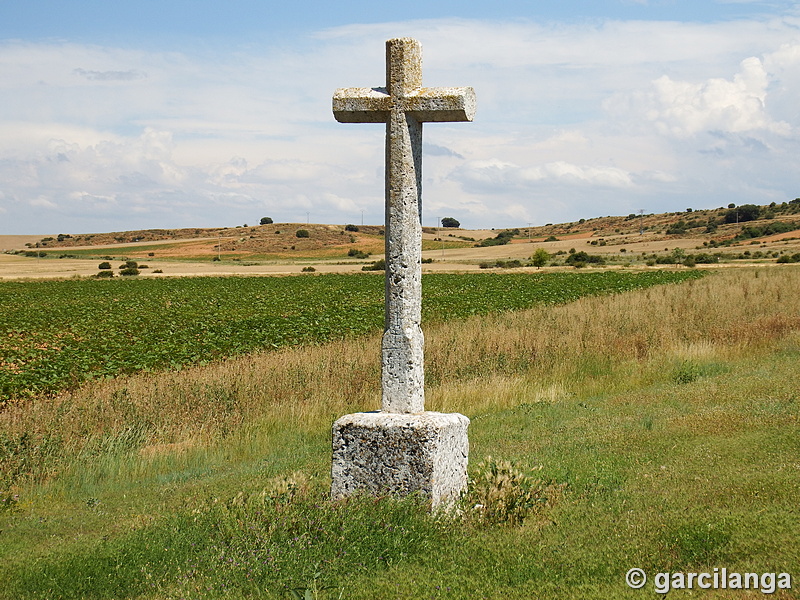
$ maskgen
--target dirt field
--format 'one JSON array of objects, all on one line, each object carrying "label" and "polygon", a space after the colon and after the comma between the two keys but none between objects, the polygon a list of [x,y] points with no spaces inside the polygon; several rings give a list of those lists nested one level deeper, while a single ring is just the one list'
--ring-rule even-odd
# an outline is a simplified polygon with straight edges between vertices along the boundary
[{"label": "dirt field", "polygon": [[[360,272],[365,264],[383,258],[383,230],[377,226],[361,226],[359,231],[345,230],[344,226],[324,225],[273,224],[247,228],[204,230],[166,230],[84,235],[43,242],[48,236],[16,235],[0,236],[0,279],[86,277],[98,274],[98,264],[112,255],[114,268],[125,257],[149,265],[140,272],[143,277],[210,275],[278,275],[303,273],[303,268],[311,266],[319,273]],[[422,257],[435,262],[423,264],[423,271],[451,271],[476,270],[482,262],[505,260],[527,261],[537,248],[542,248],[552,255],[565,254],[572,250],[605,256],[610,264],[628,263],[635,257],[641,262],[642,254],[667,254],[678,248],[690,253],[721,251],[730,255],[761,251],[760,263],[774,263],[775,253],[800,253],[800,230],[741,242],[725,249],[708,246],[715,238],[731,239],[740,226],[726,225],[715,234],[693,234],[679,238],[654,229],[643,233],[625,218],[606,217],[580,223],[521,229],[510,244],[485,247],[473,247],[480,240],[494,237],[502,230],[424,229],[423,236],[427,248]],[[50,257],[40,258],[8,253],[14,250],[31,250],[36,243],[44,244],[41,251],[51,253]],[[468,247],[436,249],[439,241],[466,243]],[[347,252],[353,249],[368,253],[369,259],[347,258]],[[300,227],[310,230],[310,238],[297,238],[295,232]],[[86,256],[56,258],[60,252]],[[664,220],[668,215],[650,217]],[[554,236],[557,241],[543,241]]]}]

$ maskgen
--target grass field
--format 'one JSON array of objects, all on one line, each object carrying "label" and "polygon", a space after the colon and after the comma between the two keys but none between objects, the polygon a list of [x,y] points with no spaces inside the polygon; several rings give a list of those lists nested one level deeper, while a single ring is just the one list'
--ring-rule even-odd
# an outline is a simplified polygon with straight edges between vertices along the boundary
[{"label": "grass field", "polygon": [[[374,409],[379,402],[379,334],[240,356],[161,374],[144,373],[84,384],[70,393],[11,405],[0,416],[0,426],[18,445],[5,447],[5,468],[37,476],[20,478],[5,492],[0,523],[0,598],[529,598],[652,598],[656,573],[714,571],[789,574],[796,588],[800,550],[798,401],[800,389],[800,268],[789,265],[780,269],[731,269],[681,283],[458,319],[431,319],[426,327],[427,408],[470,416],[472,493],[461,514],[431,516],[417,500],[363,499],[334,504],[325,499],[330,461],[330,424],[341,413]],[[669,597],[750,598],[755,591],[697,589],[671,591]],[[627,588],[624,575],[631,567],[642,567],[651,579],[642,591]],[[473,509],[475,498],[490,498],[496,519]],[[798,598],[796,589],[780,589],[774,579],[774,598]],[[501,485],[506,477],[517,478],[513,489]],[[758,580],[760,590],[769,589],[769,577]]]},{"label": "grass field", "polygon": [[[254,350],[322,342],[379,330],[383,322],[383,277],[367,275],[353,276],[330,275],[317,277],[249,278],[212,278],[98,281],[94,280],[0,282],[0,405],[20,397],[69,389],[90,378],[104,378],[141,371],[204,363]],[[424,318],[433,321],[529,307],[535,304],[565,302],[586,295],[615,292],[698,277],[699,273],[654,271],[635,273],[616,272],[532,274],[434,274],[425,276]]]}]

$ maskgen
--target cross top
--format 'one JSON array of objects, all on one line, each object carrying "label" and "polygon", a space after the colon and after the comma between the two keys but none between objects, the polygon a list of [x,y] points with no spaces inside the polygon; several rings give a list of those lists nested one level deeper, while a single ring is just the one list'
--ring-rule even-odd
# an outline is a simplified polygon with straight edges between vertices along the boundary
[{"label": "cross top", "polygon": [[336,90],[333,99],[333,112],[337,121],[345,123],[387,123],[392,109],[410,114],[417,122],[440,122],[471,121],[474,117],[476,102],[474,90],[469,87],[422,88],[421,44],[412,38],[399,38],[386,41],[386,87],[366,88],[341,88]]},{"label": "cross top", "polygon": [[422,122],[471,121],[475,111],[475,94],[472,88],[422,88],[421,43],[408,37],[386,41],[386,88],[340,88],[333,95],[333,112],[337,121],[348,123],[386,123],[386,166],[385,213],[386,239],[385,246],[386,278],[385,329],[382,342],[382,411],[399,413],[424,413],[423,335],[420,324],[421,318],[422,193]]}]

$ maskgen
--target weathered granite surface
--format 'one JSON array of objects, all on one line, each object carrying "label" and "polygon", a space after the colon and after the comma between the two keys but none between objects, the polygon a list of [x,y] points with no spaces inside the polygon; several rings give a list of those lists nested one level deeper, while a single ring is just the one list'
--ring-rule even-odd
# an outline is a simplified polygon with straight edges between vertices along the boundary
[{"label": "weathered granite surface", "polygon": [[386,88],[341,88],[333,96],[333,111],[337,121],[352,123],[386,123],[386,143],[385,222],[386,226],[385,329],[382,344],[382,412],[346,415],[335,422],[333,432],[332,497],[339,498],[358,493],[377,495],[388,493],[407,494],[418,492],[427,496],[434,507],[453,502],[467,485],[468,420],[464,415],[424,412],[424,339],[421,327],[422,179],[422,123],[428,121],[471,121],[475,111],[475,94],[472,88],[422,88],[421,45],[414,39],[402,38],[386,41]]},{"label": "weathered granite surface", "polygon": [[386,237],[385,247],[386,267],[385,329],[382,346],[382,409],[389,412],[416,413],[424,411],[424,338],[421,327],[422,179],[422,123],[426,121],[471,121],[475,111],[475,92],[469,87],[422,88],[421,43],[409,38],[400,38],[386,41],[386,88],[340,88],[333,95],[333,113],[338,122],[353,123],[386,123],[386,185],[385,189]]},{"label": "weathered granite surface", "polygon": [[375,495],[393,493],[404,495],[418,492],[428,497],[433,507],[446,506],[457,500],[467,483],[467,467],[469,447],[467,433],[469,419],[463,415],[455,413],[448,414],[429,412],[414,415],[379,412],[347,414],[333,424],[332,498],[337,499],[360,493]]}]

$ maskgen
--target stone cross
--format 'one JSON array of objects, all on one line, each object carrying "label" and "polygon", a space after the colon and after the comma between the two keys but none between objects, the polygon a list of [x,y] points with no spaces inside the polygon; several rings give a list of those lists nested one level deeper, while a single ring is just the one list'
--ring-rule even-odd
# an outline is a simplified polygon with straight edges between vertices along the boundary
[{"label": "stone cross", "polygon": [[337,121],[348,123],[386,123],[385,224],[386,228],[385,327],[382,343],[382,411],[394,413],[423,413],[424,407],[423,334],[421,328],[421,257],[422,247],[421,214],[422,122],[472,121],[475,110],[475,93],[471,87],[422,88],[421,43],[409,38],[399,38],[386,41],[386,88],[340,88],[333,95],[333,112]]}]

